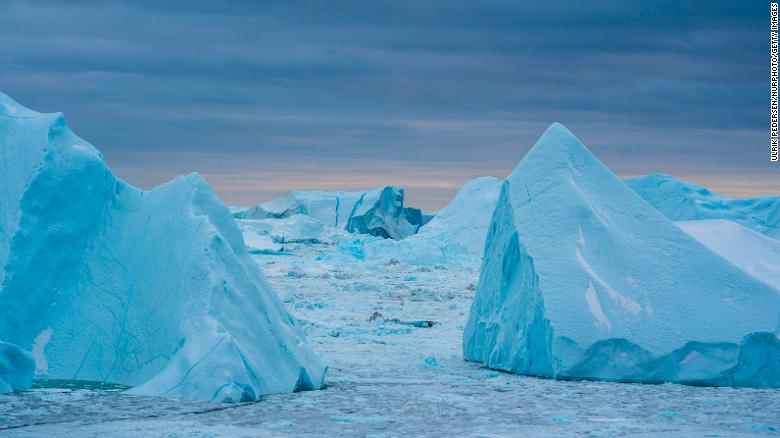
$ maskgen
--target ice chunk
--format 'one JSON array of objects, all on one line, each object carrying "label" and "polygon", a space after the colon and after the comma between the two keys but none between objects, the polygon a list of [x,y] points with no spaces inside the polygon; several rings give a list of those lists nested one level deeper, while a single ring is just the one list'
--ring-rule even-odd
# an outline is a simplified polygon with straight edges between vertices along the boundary
[{"label": "ice chunk", "polygon": [[709,191],[708,189],[676,179],[672,175],[652,174],[646,176],[627,179],[623,182],[672,221],[680,221],[714,219],[728,219],[746,226],[756,231],[774,238],[780,238],[780,196],[768,196],[746,199],[730,199]]},{"label": "ice chunk", "polygon": [[770,238],[738,223],[727,220],[699,220],[697,221],[683,221],[675,223],[691,236],[747,273],[771,285],[780,291],[780,240]]},{"label": "ice chunk", "polygon": [[431,218],[423,214],[419,209],[403,206],[404,198],[404,189],[385,187],[361,192],[296,191],[287,196],[270,201],[242,211],[235,211],[234,216],[239,219],[282,219],[297,215],[306,215],[321,221],[323,225],[360,233],[399,240],[413,234]]},{"label": "ice chunk", "polygon": [[193,174],[177,178],[146,193],[116,178],[91,146],[70,131],[61,115],[40,114],[23,108],[1,93],[0,102],[17,109],[16,113],[0,112],[0,235],[0,265],[3,279],[0,295],[0,332],[8,342],[44,353],[48,378],[89,380],[130,385],[134,393],[219,401],[256,399],[263,394],[321,388],[325,370],[318,357],[309,349],[295,320],[285,310],[247,252],[241,234],[230,213],[200,176]]},{"label": "ice chunk", "polygon": [[[765,341],[777,334],[780,311],[780,294],[766,283],[754,279],[683,232],[620,181],[562,125],[552,124],[503,184],[486,240],[484,262],[463,340],[464,356],[493,368],[524,374],[561,378],[579,378],[647,382],[669,381],[713,385],[780,386],[775,370],[776,345]],[[743,372],[739,364],[745,355],[762,363],[752,363],[752,371]]]},{"label": "ice chunk", "polygon": [[482,256],[485,238],[498,197],[501,185],[501,181],[493,177],[480,177],[465,184],[447,206],[436,214],[433,219],[420,230],[420,238],[429,238],[430,236],[447,234],[466,249],[471,255]]},{"label": "ice chunk", "polygon": [[345,229],[350,232],[354,232],[398,240],[415,234],[424,223],[423,213],[417,208],[407,208],[403,207],[404,197],[404,189],[395,189],[391,187],[384,187],[381,192],[379,197],[372,207],[361,214],[354,215],[349,219]]},{"label": "ice chunk", "polygon": [[312,217],[299,214],[295,214],[286,218],[278,219],[235,219],[244,236],[245,243],[251,252],[283,251],[285,244],[296,243],[310,244],[327,243],[331,244],[336,242],[339,237],[353,237],[343,230],[327,226],[320,221]]},{"label": "ice chunk", "polygon": [[31,387],[33,376],[35,369],[35,362],[31,354],[15,345],[0,341],[0,393],[5,393],[27,389]]},{"label": "ice chunk", "polygon": [[496,204],[502,181],[493,177],[481,177],[468,182],[458,192],[451,202],[444,208],[436,213],[430,221],[419,229],[418,233],[398,242],[387,241],[383,242],[371,242],[369,248],[370,258],[381,257],[398,259],[410,264],[424,265],[442,263],[456,264],[460,263],[478,266],[483,252],[485,239],[491,216]]}]

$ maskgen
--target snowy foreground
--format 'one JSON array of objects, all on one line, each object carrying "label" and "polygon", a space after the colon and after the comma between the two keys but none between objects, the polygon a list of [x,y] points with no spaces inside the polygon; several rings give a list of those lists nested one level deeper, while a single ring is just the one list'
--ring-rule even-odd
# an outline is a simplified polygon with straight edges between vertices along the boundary
[{"label": "snowy foreground", "polygon": [[[772,435],[780,425],[780,391],[769,389],[698,387],[671,384],[653,385],[558,381],[497,372],[463,360],[461,338],[478,277],[478,267],[453,265],[417,266],[380,259],[345,263],[344,246],[328,244],[286,244],[283,255],[253,255],[290,312],[300,320],[312,348],[324,356],[330,367],[325,390],[266,396],[256,403],[217,404],[121,394],[118,388],[62,389],[62,383],[49,382],[58,389],[42,388],[40,380],[31,391],[0,397],[0,436],[162,436],[181,437],[224,436],[522,436],[590,434],[597,437],[630,434],[715,436]],[[368,321],[378,311],[385,320]]]}]

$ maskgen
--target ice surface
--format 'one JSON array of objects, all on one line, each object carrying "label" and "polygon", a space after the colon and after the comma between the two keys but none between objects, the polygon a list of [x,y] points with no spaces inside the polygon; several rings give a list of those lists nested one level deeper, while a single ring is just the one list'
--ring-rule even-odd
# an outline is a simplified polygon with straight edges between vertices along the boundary
[{"label": "ice surface", "polygon": [[468,182],[459,191],[450,203],[435,215],[433,219],[419,231],[419,240],[439,238],[444,239],[451,239],[465,248],[468,253],[480,257],[484,250],[485,235],[489,226],[491,217],[497,201],[501,185],[501,181],[493,177],[481,177]]},{"label": "ice surface", "polygon": [[287,196],[270,201],[242,211],[235,211],[234,216],[239,219],[282,219],[297,215],[305,215],[317,219],[324,225],[364,234],[399,240],[416,233],[430,218],[418,209],[403,206],[404,198],[404,189],[387,187],[360,192],[296,191]]},{"label": "ice surface", "polygon": [[780,239],[780,196],[769,196],[746,199],[730,199],[709,191],[708,189],[679,180],[670,175],[660,174],[652,174],[646,176],[628,179],[623,182],[672,221],[679,221],[713,219],[727,219],[737,222],[763,234]]},{"label": "ice surface", "polygon": [[35,351],[43,377],[119,383],[133,386],[132,393],[219,401],[253,399],[265,394],[322,387],[325,368],[307,346],[295,320],[288,314],[247,252],[241,234],[230,213],[200,176],[193,174],[177,178],[147,193],[116,178],[104,163],[98,151],[70,131],[61,114],[38,114],[0,95],[0,178],[0,264],[3,274],[0,295],[0,332],[6,341]]},{"label": "ice surface", "polygon": [[31,353],[22,349],[15,345],[0,341],[0,393],[6,393],[23,390],[30,388],[32,383],[33,376],[35,369],[35,361]]},{"label": "ice surface", "polygon": [[727,220],[714,220],[682,221],[676,223],[680,228],[710,249],[751,275],[771,285],[780,291],[780,240],[770,238],[738,223]]},{"label": "ice surface", "polygon": [[452,265],[479,265],[483,253],[485,236],[489,225],[491,216],[497,202],[501,181],[493,177],[481,177],[466,183],[447,206],[440,211],[414,235],[400,241],[367,241],[366,252],[369,259],[393,259],[416,265],[433,265],[445,263]]},{"label": "ice surface", "polygon": [[354,238],[354,236],[341,229],[325,225],[319,220],[303,214],[295,214],[285,218],[275,219],[236,219],[250,253],[283,253],[285,249],[285,244],[302,243],[324,243],[333,244],[341,239]]},{"label": "ice surface", "polygon": [[[180,437],[425,437],[696,436],[772,436],[780,427],[780,391],[772,389],[685,386],[676,384],[650,385],[544,379],[494,371],[462,358],[461,337],[480,267],[443,264],[436,266],[376,263],[369,260],[346,263],[331,257],[338,251],[334,245],[325,243],[291,243],[284,250],[291,255],[253,254],[274,289],[285,293],[284,303],[300,322],[312,347],[326,356],[330,366],[326,390],[270,395],[255,403],[220,404],[138,396],[68,383],[66,387],[52,387],[56,382],[36,382],[33,390],[0,396],[0,437]],[[393,318],[403,321],[432,320],[437,324],[427,328],[393,323]],[[374,311],[383,314],[385,322],[369,320]]]},{"label": "ice surface", "polygon": [[488,234],[480,278],[463,339],[464,357],[498,369],[537,376],[647,382],[672,382],[719,385],[780,386],[777,367],[780,294],[770,286],[751,277],[686,234],[622,183],[563,126],[554,123],[504,182]]}]

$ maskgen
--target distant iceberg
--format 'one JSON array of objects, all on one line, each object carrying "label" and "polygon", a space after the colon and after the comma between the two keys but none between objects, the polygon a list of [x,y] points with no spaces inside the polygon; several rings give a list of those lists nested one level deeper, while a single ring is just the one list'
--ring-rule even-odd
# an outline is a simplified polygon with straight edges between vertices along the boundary
[{"label": "distant iceberg", "polygon": [[351,232],[399,240],[414,234],[430,219],[430,215],[425,215],[418,209],[404,206],[404,190],[390,186],[361,192],[294,191],[289,195],[243,210],[234,211],[234,216],[239,219],[282,219],[297,215],[305,215],[320,220],[324,225],[346,230]]},{"label": "distant iceberg", "polygon": [[133,386],[132,393],[220,401],[255,400],[264,394],[321,388],[326,368],[309,348],[296,321],[287,313],[247,252],[241,234],[230,213],[199,174],[179,177],[147,193],[118,179],[108,170],[99,151],[69,130],[61,114],[40,114],[23,107],[0,93],[0,273],[0,332],[5,340],[26,349],[35,346],[46,366],[40,377],[108,382]]},{"label": "distant iceberg", "polygon": [[691,236],[707,247],[749,274],[767,283],[780,291],[780,240],[770,238],[736,222],[720,219],[698,220],[677,222],[676,224]]},{"label": "distant iceberg", "polygon": [[768,196],[746,199],[730,199],[711,192],[706,188],[681,181],[670,175],[660,174],[652,174],[646,176],[627,179],[623,182],[672,221],[680,221],[714,219],[726,219],[736,222],[773,238],[780,239],[780,196]]},{"label": "distant iceberg", "polygon": [[694,384],[769,387],[780,387],[780,293],[766,283],[756,280],[688,235],[627,187],[561,124],[552,124],[503,184],[485,243],[485,254],[478,285],[463,338],[464,357],[496,369],[536,376],[642,382],[674,382]]}]

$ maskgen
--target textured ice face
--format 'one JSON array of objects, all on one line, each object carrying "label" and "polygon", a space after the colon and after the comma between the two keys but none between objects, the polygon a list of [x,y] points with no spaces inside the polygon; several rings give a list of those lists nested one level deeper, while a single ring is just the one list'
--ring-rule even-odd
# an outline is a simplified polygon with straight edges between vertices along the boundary
[{"label": "textured ice face", "polygon": [[98,152],[68,129],[61,115],[40,114],[27,110],[0,93],[3,108],[14,107],[16,112],[0,112],[0,188],[3,197],[0,206],[0,263],[3,274],[0,296],[0,331],[6,341],[31,349],[43,331],[49,333],[38,354],[46,360],[45,377],[113,382],[134,386],[135,393],[220,401],[254,399],[263,394],[320,388],[326,369],[308,348],[294,319],[285,311],[246,251],[242,236],[230,213],[199,174],[180,177],[147,193],[114,177]]},{"label": "textured ice face", "polygon": [[[593,379],[777,386],[780,381],[771,374],[738,380],[740,343],[766,352],[769,357],[777,354],[778,343],[769,341],[777,331],[780,312],[780,296],[772,287],[749,276],[686,234],[622,183],[564,127],[554,123],[505,181],[486,240],[485,257],[470,317],[464,333],[464,357],[496,368],[524,374]],[[751,336],[757,332],[770,332],[769,337]]]},{"label": "textured ice face", "polygon": [[769,196],[747,199],[730,199],[711,192],[706,188],[681,181],[669,175],[661,174],[653,174],[641,177],[626,179],[625,183],[645,200],[672,221],[704,220],[711,219],[727,219],[741,224],[758,232],[774,238],[780,238],[780,197]]},{"label": "textured ice face", "polygon": [[766,236],[736,222],[720,219],[698,220],[676,222],[677,226],[704,245],[744,271],[774,287],[780,294],[780,241]]},{"label": "textured ice face", "polygon": [[5,393],[27,389],[31,387],[33,376],[36,366],[36,362],[31,354],[15,345],[0,341],[0,393]]}]

